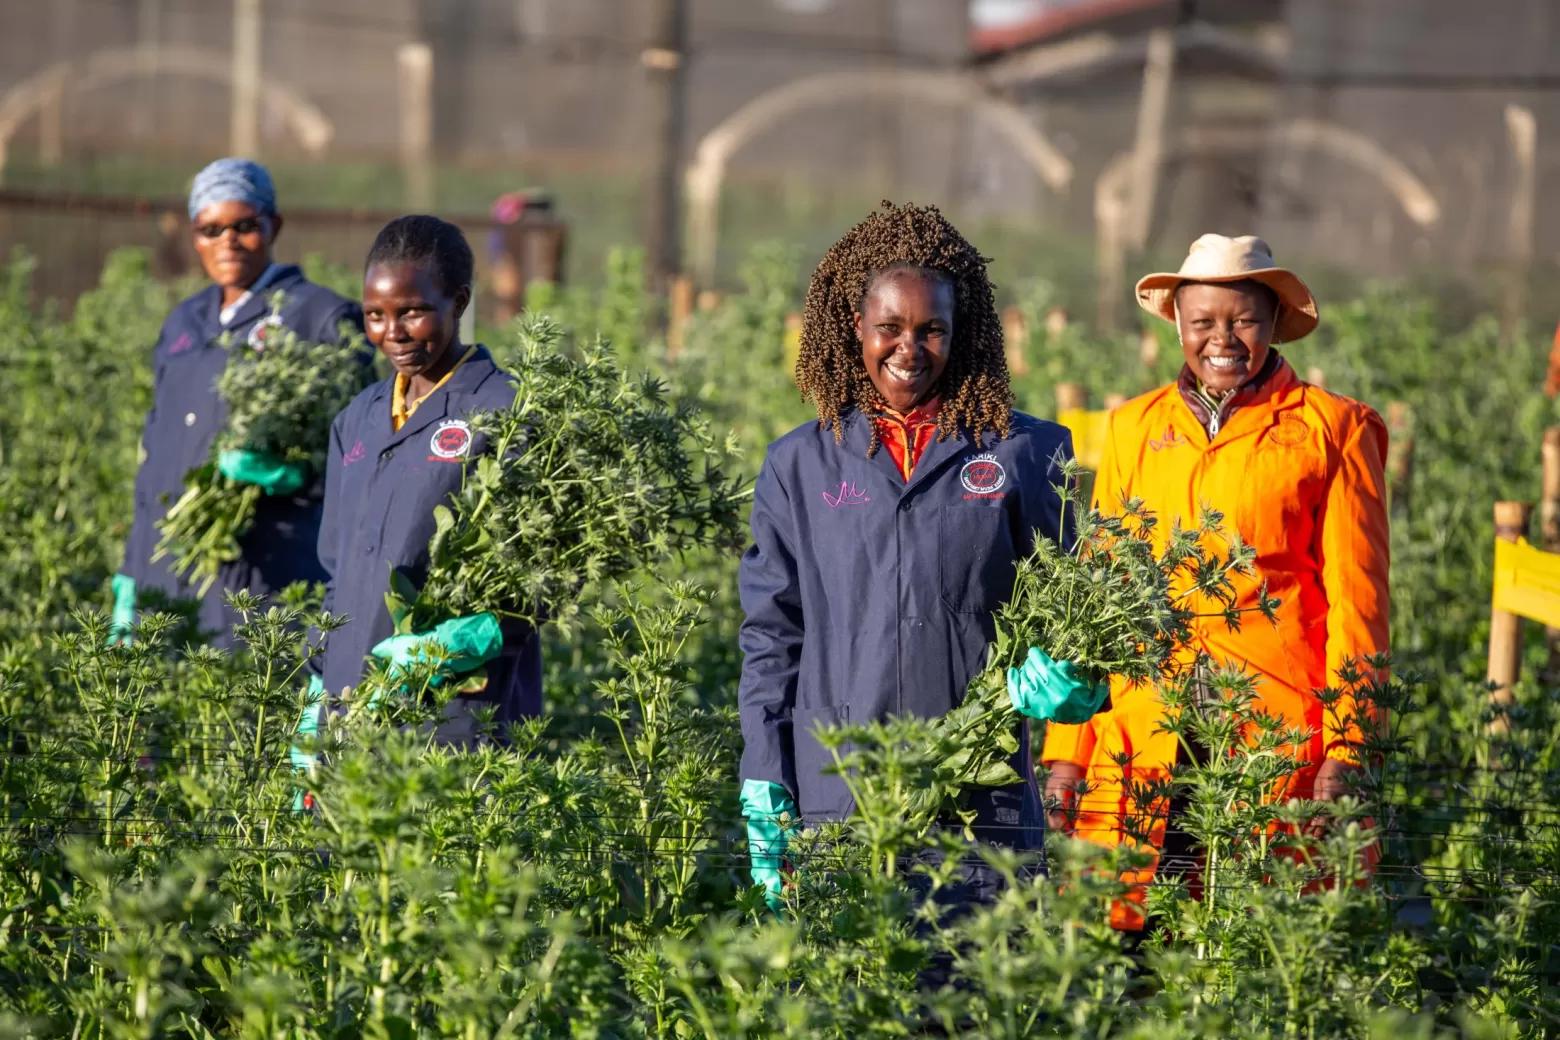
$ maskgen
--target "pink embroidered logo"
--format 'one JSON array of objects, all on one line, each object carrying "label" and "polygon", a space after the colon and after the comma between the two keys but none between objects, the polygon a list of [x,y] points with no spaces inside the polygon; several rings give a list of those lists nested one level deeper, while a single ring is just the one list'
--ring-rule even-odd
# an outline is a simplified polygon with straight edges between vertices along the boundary
[{"label": "pink embroidered logo", "polygon": [[365,451],[362,441],[360,439],[342,456],[342,465],[347,465],[362,460],[365,455]]},{"label": "pink embroidered logo", "polygon": [[832,508],[837,508],[843,505],[857,505],[870,503],[870,499],[864,490],[858,489],[854,482],[841,482],[838,494],[822,493],[825,502]]},{"label": "pink embroidered logo", "polygon": [[182,353],[190,349],[193,345],[193,339],[189,333],[185,332],[180,335],[169,348],[168,352],[170,355]]},{"label": "pink embroidered logo", "polygon": [[1170,425],[1162,438],[1150,440],[1150,447],[1153,451],[1158,452],[1166,448],[1182,446],[1189,443],[1174,427]]}]

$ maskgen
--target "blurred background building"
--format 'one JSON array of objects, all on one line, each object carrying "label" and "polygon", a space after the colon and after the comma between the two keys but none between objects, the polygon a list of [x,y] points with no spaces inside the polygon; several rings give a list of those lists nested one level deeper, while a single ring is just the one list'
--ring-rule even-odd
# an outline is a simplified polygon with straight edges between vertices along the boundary
[{"label": "blurred background building", "polygon": [[[881,197],[942,204],[996,257],[1002,279],[1047,275],[1102,323],[1127,320],[1126,273],[1180,255],[1195,232],[1261,230],[1283,256],[1344,278],[1427,273],[1475,285],[1495,273],[1506,286],[1547,278],[1560,258],[1560,106],[1560,7],[1551,0],[986,0],[47,0],[4,0],[0,15],[0,246],[22,244],[49,258],[40,285],[65,297],[94,280],[96,263],[113,244],[175,242],[160,202],[178,197],[201,162],[236,150],[272,165],[287,209],[303,213],[283,244],[355,263],[383,211],[433,208],[482,232],[490,203],[506,190],[543,189],[569,224],[568,275],[593,278],[610,243],[647,243],[653,274],[687,271],[703,282],[729,283],[752,244],[777,237],[816,252]],[[1503,304],[1520,310],[1533,301],[1519,292]]]}]

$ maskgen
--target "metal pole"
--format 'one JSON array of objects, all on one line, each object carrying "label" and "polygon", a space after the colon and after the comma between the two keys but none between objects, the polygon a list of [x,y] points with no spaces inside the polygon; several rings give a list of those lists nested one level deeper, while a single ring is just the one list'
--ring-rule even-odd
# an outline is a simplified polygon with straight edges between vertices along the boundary
[{"label": "metal pole", "polygon": [[401,154],[406,205],[415,210],[426,211],[432,207],[434,190],[431,156],[432,134],[432,119],[433,51],[427,43],[418,41],[402,44],[397,50],[397,60],[400,71],[401,139]]},{"label": "metal pole", "polygon": [[231,84],[232,108],[230,128],[230,153],[237,156],[255,157],[258,151],[261,44],[261,0],[234,0],[234,21]]},{"label": "metal pole", "polygon": [[681,268],[679,229],[680,162],[685,116],[685,88],[687,21],[687,0],[653,0],[652,42],[640,54],[648,79],[649,126],[653,158],[647,205],[647,227],[648,261],[653,289],[664,292]]}]

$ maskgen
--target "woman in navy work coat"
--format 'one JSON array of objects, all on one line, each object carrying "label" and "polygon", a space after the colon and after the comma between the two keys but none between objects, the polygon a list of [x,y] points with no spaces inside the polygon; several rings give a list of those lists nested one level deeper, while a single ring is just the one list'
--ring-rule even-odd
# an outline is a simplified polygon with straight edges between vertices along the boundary
[{"label": "woman in navy work coat", "polygon": [[[334,696],[362,681],[370,655],[394,633],[385,599],[392,567],[402,570],[419,586],[427,573],[429,543],[434,533],[433,509],[460,489],[467,460],[485,451],[485,439],[468,421],[473,414],[508,409],[515,397],[514,385],[483,347],[460,344],[457,323],[471,299],[473,255],[459,228],[431,216],[405,216],[380,231],[366,262],[364,306],[368,339],[388,358],[396,374],[362,392],[333,422],[319,557],[329,575],[325,608],[350,620],[327,636],[315,687]],[[529,627],[505,627],[496,658],[488,661],[486,690],[450,701],[439,740],[462,744],[476,737],[471,707],[494,704],[498,724],[537,714],[541,706],[540,641]],[[304,732],[312,730],[315,720],[305,719]],[[437,638],[426,632],[417,641]]]},{"label": "woman in navy work coat", "polygon": [[[1060,537],[1059,465],[1072,455],[1065,429],[1013,411],[999,323],[983,259],[934,208],[889,207],[865,220],[831,248],[814,273],[807,298],[796,379],[820,417],[771,444],[756,486],[751,522],[753,543],[740,564],[743,667],[739,696],[744,749],[740,767],[755,879],[778,905],[782,835],[771,823],[783,812],[807,821],[844,818],[854,807],[842,777],[823,773],[833,759],[811,733],[817,724],[862,723],[894,715],[940,717],[960,703],[994,636],[993,612],[1011,593],[1018,559],[1031,551],[1034,533]],[[1019,757],[1022,784],[978,793],[976,832],[984,840],[1025,848],[1038,848],[1045,827],[1025,723]]]},{"label": "woman in navy work coat", "polygon": [[[271,250],[282,225],[270,177],[263,167],[243,159],[222,159],[206,167],[195,178],[189,201],[195,247],[212,285],[181,303],[165,322],[154,355],[154,404],[146,419],[142,442],[145,457],[136,475],[134,519],[115,586],[115,637],[127,635],[137,593],[156,588],[172,599],[194,598],[196,589],[174,572],[171,559],[151,560],[160,538],[157,524],[183,493],[186,473],[206,462],[227,417],[214,385],[226,367],[227,353],[217,340],[225,333],[237,341],[259,342],[277,324],[315,342],[345,342],[342,325],[361,333],[362,310],[354,303],[306,280],[297,266],[274,263]],[[223,601],[226,590],[272,593],[295,581],[324,581],[315,553],[321,497],[318,481],[294,493],[262,496],[251,528],[240,541],[242,557],[222,567],[218,579],[200,600],[198,623],[222,646],[230,645],[233,617]],[[341,363],[363,367],[367,383],[368,354],[343,352]],[[271,296],[280,290],[286,299],[279,313],[272,315]]]}]

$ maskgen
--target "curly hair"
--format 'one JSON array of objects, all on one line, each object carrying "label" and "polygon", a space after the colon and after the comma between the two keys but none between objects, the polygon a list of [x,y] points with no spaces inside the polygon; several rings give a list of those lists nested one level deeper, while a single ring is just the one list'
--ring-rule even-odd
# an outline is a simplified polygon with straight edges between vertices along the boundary
[{"label": "curly hair", "polygon": [[[851,405],[868,414],[887,407],[868,375],[854,322],[876,277],[889,270],[916,270],[948,280],[954,290],[953,340],[939,389],[942,400],[937,435],[939,441],[956,434],[961,427],[971,432],[978,446],[987,432],[1004,439],[1010,432],[1013,400],[1003,343],[1003,332],[986,266],[987,262],[934,206],[896,205],[885,200],[882,207],[850,230],[828,250],[812,275],[806,299],[795,379],[804,397],[816,405],[821,427],[832,428],[837,442],[842,439],[841,412]],[[874,425],[868,456],[876,452],[879,440]]]}]

